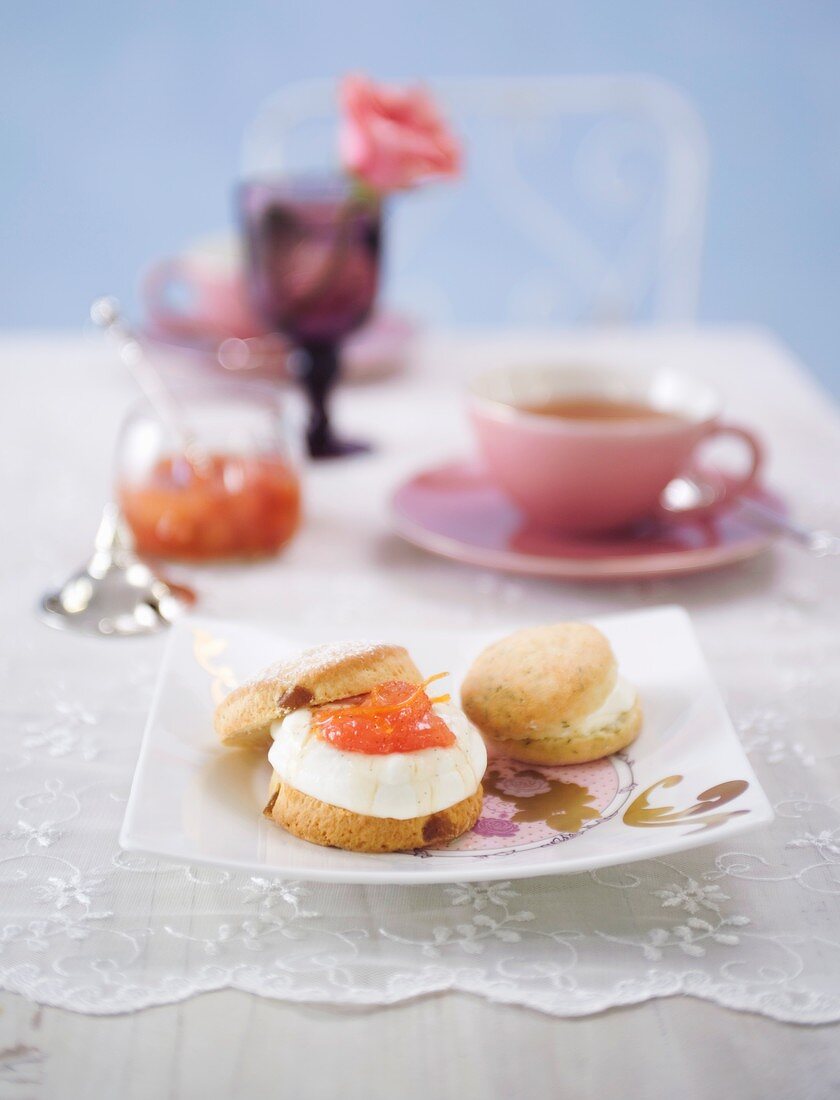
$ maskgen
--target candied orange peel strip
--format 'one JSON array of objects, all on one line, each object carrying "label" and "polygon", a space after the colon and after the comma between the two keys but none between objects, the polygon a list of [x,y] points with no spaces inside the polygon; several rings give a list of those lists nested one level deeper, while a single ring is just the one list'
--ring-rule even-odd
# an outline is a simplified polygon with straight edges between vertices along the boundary
[{"label": "candied orange peel strip", "polygon": [[[320,725],[325,724],[337,713],[347,716],[360,717],[372,717],[399,710],[415,701],[425,690],[428,685],[448,675],[448,672],[444,671],[429,677],[405,698],[394,703],[380,704],[371,704],[366,702],[334,710],[328,713],[323,713],[315,722]],[[449,692],[429,699],[430,704],[449,702],[451,698]]]}]

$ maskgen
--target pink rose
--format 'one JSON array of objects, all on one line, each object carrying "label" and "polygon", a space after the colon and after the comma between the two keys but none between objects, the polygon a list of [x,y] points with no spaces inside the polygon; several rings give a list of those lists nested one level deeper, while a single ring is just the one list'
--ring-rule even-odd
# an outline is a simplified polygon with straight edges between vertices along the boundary
[{"label": "pink rose", "polygon": [[339,139],[340,157],[345,170],[379,193],[408,188],[422,180],[438,176],[455,176],[459,173],[461,156],[458,143],[437,111],[429,95],[421,88],[402,90],[376,84],[362,75],[350,75],[341,83],[340,100],[344,116]]}]

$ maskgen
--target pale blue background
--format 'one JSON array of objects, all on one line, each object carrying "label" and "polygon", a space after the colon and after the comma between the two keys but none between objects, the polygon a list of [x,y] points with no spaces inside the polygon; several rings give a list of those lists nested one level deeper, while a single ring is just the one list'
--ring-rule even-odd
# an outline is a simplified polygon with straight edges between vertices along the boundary
[{"label": "pale blue background", "polygon": [[384,77],[647,71],[673,81],[696,101],[710,132],[713,163],[701,320],[761,322],[776,330],[833,389],[840,390],[837,352],[840,329],[840,4],[810,0],[740,0],[600,2],[596,0],[425,0],[285,3],[245,0],[224,5],[205,0],[169,4],[3,1],[0,10],[0,87],[3,103],[0,192],[3,269],[0,326],[31,327],[78,325],[93,295],[110,290],[132,304],[137,271],[150,259],[230,220],[229,183],[235,171],[242,128],[264,96],[287,81],[359,68]]}]

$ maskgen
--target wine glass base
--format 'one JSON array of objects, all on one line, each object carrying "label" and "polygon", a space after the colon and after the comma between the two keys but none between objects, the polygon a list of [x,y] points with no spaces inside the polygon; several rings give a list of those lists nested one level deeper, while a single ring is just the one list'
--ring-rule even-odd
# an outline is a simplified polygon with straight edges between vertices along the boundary
[{"label": "wine glass base", "polygon": [[330,433],[326,434],[309,434],[307,441],[310,458],[318,460],[348,457],[359,454],[369,453],[372,449],[372,445],[362,441],[340,439]]}]

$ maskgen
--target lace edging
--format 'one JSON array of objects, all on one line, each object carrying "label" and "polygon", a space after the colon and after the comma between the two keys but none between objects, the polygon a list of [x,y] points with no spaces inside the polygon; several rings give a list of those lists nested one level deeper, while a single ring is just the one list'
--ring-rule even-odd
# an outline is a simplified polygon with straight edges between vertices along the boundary
[{"label": "lace edging", "polygon": [[106,996],[89,987],[71,987],[44,977],[27,974],[18,972],[0,973],[0,988],[40,1004],[88,1015],[116,1015],[187,1000],[194,995],[232,989],[290,1003],[327,1004],[340,1007],[384,1007],[420,997],[454,991],[480,996],[494,1003],[516,1005],[560,1017],[587,1017],[615,1007],[629,1007],[656,999],[684,995],[738,1011],[748,1011],[783,1022],[808,1026],[840,1022],[840,997],[832,997],[806,990],[774,990],[757,993],[738,986],[717,984],[696,973],[685,975],[658,975],[647,982],[624,982],[624,987],[604,995],[547,992],[542,994],[525,991],[503,982],[478,980],[468,974],[438,975],[428,978],[397,975],[385,990],[342,990],[287,986],[280,991],[248,975],[237,976],[236,970],[189,981],[178,979],[146,987],[131,986]]}]

